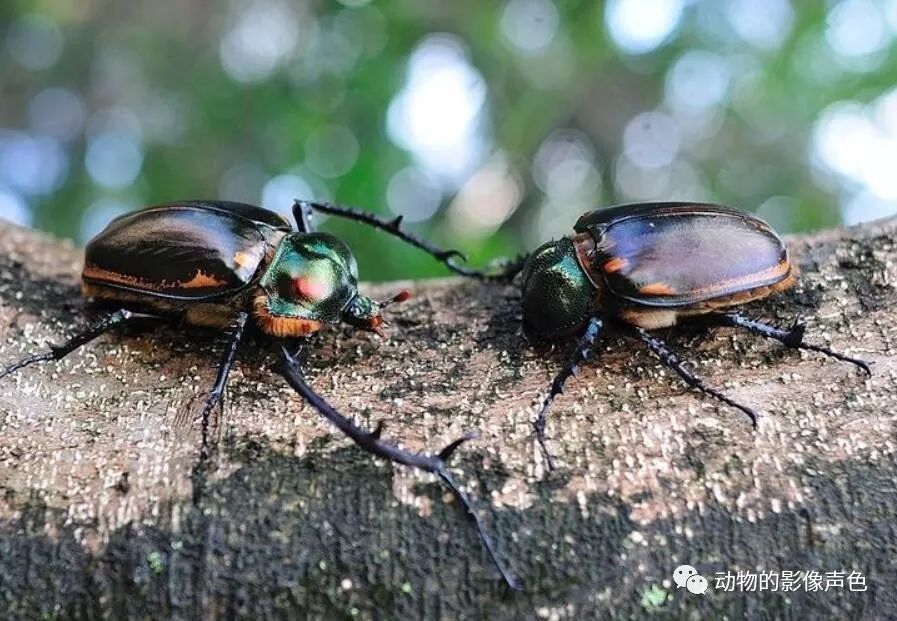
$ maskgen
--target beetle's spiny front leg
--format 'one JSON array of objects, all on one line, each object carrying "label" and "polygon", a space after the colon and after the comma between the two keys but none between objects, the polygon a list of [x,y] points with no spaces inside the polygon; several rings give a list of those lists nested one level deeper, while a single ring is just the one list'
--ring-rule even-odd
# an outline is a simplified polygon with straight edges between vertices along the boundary
[{"label": "beetle's spiny front leg", "polygon": [[645,329],[634,326],[629,326],[630,330],[651,349],[654,354],[667,366],[672,369],[690,386],[715,398],[743,412],[749,416],[755,429],[758,423],[758,416],[755,411],[733,400],[722,393],[705,385],[702,381],[685,368],[677,355],[670,350],[664,341],[649,333]]},{"label": "beetle's spiny front leg", "polygon": [[32,364],[60,360],[80,347],[90,342],[116,326],[127,322],[133,319],[138,319],[146,317],[146,315],[140,315],[124,309],[119,309],[104,316],[82,332],[72,337],[60,345],[49,345],[49,351],[28,356],[8,366],[0,372],[0,379]]},{"label": "beetle's spiny front leg", "polygon": [[491,540],[485,531],[479,517],[466,494],[456,485],[447,468],[447,462],[455,450],[464,442],[473,438],[473,434],[466,435],[450,443],[437,454],[417,453],[407,451],[384,441],[380,437],[384,426],[380,422],[373,432],[364,430],[331,406],[324,398],[317,394],[305,380],[301,366],[285,345],[281,344],[281,371],[287,382],[311,405],[323,416],[363,449],[375,455],[394,462],[436,474],[444,483],[468,515],[492,561],[507,585],[514,590],[521,590],[520,584],[506,569],[498,558]]},{"label": "beetle's spiny front leg", "polygon": [[844,355],[825,347],[803,342],[805,326],[802,322],[797,322],[789,329],[783,329],[748,317],[736,311],[711,315],[721,324],[734,327],[740,327],[757,334],[780,341],[787,347],[795,349],[801,349],[818,352],[830,357],[853,364],[871,376],[871,371],[868,364],[862,360]]},{"label": "beetle's spiny front leg", "polygon": [[486,281],[510,281],[524,266],[528,255],[521,255],[509,262],[502,268],[496,271],[474,269],[457,264],[456,260],[466,261],[465,257],[460,251],[443,249],[401,229],[402,215],[390,220],[383,219],[359,209],[327,203],[296,201],[296,205],[308,206],[317,211],[363,223],[386,232],[426,252],[442,263],[449,269],[459,275]]},{"label": "beetle's spiny front leg", "polygon": [[548,393],[544,398],[539,413],[532,423],[543,456],[549,469],[554,470],[555,466],[554,459],[547,447],[547,439],[545,435],[545,429],[547,422],[548,411],[555,396],[562,394],[566,380],[577,373],[580,365],[588,360],[592,354],[603,325],[602,319],[596,317],[591,317],[582,336],[563,367],[553,380]]}]

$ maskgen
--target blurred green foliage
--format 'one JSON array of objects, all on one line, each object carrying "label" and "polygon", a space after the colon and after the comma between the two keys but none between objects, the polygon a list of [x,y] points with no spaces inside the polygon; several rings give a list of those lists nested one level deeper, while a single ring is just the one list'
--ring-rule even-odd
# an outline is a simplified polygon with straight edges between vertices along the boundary
[{"label": "blurred green foliage", "polygon": [[[891,91],[897,71],[894,43],[897,3],[862,0],[837,2],[619,0],[607,3],[566,0],[516,0],[506,3],[428,0],[312,2],[278,0],[129,3],[106,0],[6,0],[0,7],[0,216],[15,217],[16,204],[28,209],[18,220],[81,241],[117,210],[185,198],[218,198],[260,203],[273,177],[306,185],[312,195],[390,215],[390,197],[412,210],[427,195],[439,205],[434,215],[410,225],[415,232],[468,253],[473,263],[520,252],[570,228],[583,210],[630,200],[669,199],[712,200],[758,211],[779,229],[799,231],[835,225],[857,196],[849,221],[891,209],[894,198],[871,163],[851,176],[849,161],[832,166],[818,146],[827,109],[839,101],[876,102]],[[439,155],[425,157],[397,139],[388,122],[389,109],[409,82],[409,61],[424,48],[444,62],[422,70],[423,77],[460,66],[485,87],[485,101],[478,107],[448,87],[442,103],[439,90],[415,105],[445,104],[437,110],[420,109],[416,140],[426,143],[428,127],[445,143],[451,127],[466,128],[477,146],[460,173],[441,176]],[[378,280],[443,275],[447,272],[424,255],[376,232],[331,219],[322,226],[344,237],[357,253],[363,279]],[[67,98],[46,96],[43,108],[34,101],[49,88],[74,94],[84,113],[70,134],[52,124],[66,117]],[[456,199],[476,173],[492,163],[501,172],[473,194],[465,212]],[[851,38],[868,5],[880,12],[884,40],[872,46],[868,29]],[[635,50],[614,27],[614,16],[629,7],[629,22],[647,50]],[[391,184],[401,170],[416,166],[428,181],[414,191]],[[334,127],[349,132],[333,167],[326,161]],[[897,128],[884,105],[858,111],[885,128]],[[644,43],[662,10],[676,19],[661,38]],[[467,125],[452,116],[464,105],[474,105],[476,116]],[[471,209],[482,209],[488,222],[467,228]],[[698,105],[689,110],[681,89],[693,88]],[[850,138],[850,131],[832,137],[830,150]],[[38,142],[47,127],[56,132],[49,142]],[[886,131],[876,144],[889,154]],[[47,183],[27,177],[55,172]],[[652,161],[652,152],[669,155],[669,161]],[[506,207],[494,214],[493,198]]]}]

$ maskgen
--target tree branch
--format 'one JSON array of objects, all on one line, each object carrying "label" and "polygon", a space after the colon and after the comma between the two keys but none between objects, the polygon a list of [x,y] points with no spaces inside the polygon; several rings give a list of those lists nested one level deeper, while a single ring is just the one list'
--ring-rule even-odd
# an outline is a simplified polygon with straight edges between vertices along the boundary
[{"label": "tree branch", "polygon": [[[202,497],[194,504],[190,476],[201,449],[199,414],[222,348],[213,335],[173,325],[105,336],[59,363],[28,368],[0,381],[0,618],[66,617],[183,618],[284,617],[303,612],[314,618],[633,618],[654,611],[675,619],[696,611],[702,616],[880,616],[897,605],[892,589],[897,531],[897,464],[894,435],[897,412],[897,219],[788,240],[803,272],[800,288],[745,310],[783,325],[805,317],[808,340],[874,362],[871,380],[845,364],[727,328],[681,328],[662,335],[707,383],[766,415],[756,432],[741,413],[688,390],[635,340],[612,335],[554,403],[547,430],[559,470],[544,473],[530,422],[567,349],[530,349],[520,335],[519,295],[514,287],[449,279],[413,284],[414,299],[391,311],[388,339],[335,329],[317,337],[308,381],[334,405],[370,430],[385,421],[383,437],[415,450],[433,450],[476,428],[482,435],[459,450],[451,470],[479,508],[503,558],[525,583],[525,593],[507,593],[460,511],[433,477],[385,464],[358,450],[320,419],[272,370],[277,360],[261,345],[242,348],[221,408],[211,415],[212,454]],[[89,321],[76,286],[81,252],[44,236],[6,225],[0,233],[0,365],[68,336]],[[862,571],[869,590],[726,593],[714,589],[714,573],[745,571]],[[672,570],[691,563],[711,582],[708,594],[698,597],[672,584]],[[393,292],[403,284],[376,286],[375,297]]]}]

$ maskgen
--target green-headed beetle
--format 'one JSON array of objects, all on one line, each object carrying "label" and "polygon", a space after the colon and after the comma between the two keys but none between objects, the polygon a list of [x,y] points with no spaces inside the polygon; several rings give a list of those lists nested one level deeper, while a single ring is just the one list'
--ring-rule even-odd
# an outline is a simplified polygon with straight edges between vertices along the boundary
[{"label": "green-headed beetle", "polygon": [[572,235],[546,243],[529,255],[520,257],[499,271],[476,270],[456,263],[462,256],[454,251],[445,251],[400,229],[401,219],[386,221],[359,210],[327,204],[311,204],[313,209],[363,222],[392,234],[429,253],[460,275],[485,280],[509,280],[522,271],[521,281],[524,331],[529,339],[547,342],[576,337],[577,345],[549,388],[533,425],[549,469],[555,466],[546,444],[545,429],[549,407],[555,396],[563,392],[564,383],[594,354],[604,323],[610,322],[644,342],[656,356],[690,386],[746,413],[756,427],[757,413],[707,385],[689,371],[661,339],[648,331],[675,325],[681,320],[700,315],[721,325],[736,326],[779,341],[789,347],[815,351],[853,364],[869,374],[868,363],[804,341],[805,325],[798,321],[786,330],[743,315],[734,308],[794,286],[799,272],[781,239],[768,224],[748,212],[716,204],[688,202],[657,202],[624,205],[587,212],[578,219]]},{"label": "green-headed beetle", "polygon": [[202,447],[193,482],[196,486],[211,452],[208,441],[209,414],[219,402],[246,328],[251,326],[279,343],[280,373],[307,402],[364,450],[394,462],[436,474],[465,510],[504,581],[513,589],[521,588],[499,560],[466,494],[455,484],[446,466],[450,456],[472,434],[459,438],[435,454],[409,452],[381,439],[382,423],[373,431],[364,430],[332,407],[305,382],[303,368],[291,346],[327,325],[344,322],[363,330],[379,332],[383,323],[380,311],[385,305],[409,298],[406,290],[385,302],[375,302],[358,292],[358,267],[349,246],[334,236],[313,230],[308,204],[296,202],[293,209],[298,231],[277,213],[252,205],[220,201],[183,201],[146,208],[117,218],[87,244],[82,279],[83,294],[106,311],[97,322],[64,343],[13,363],[0,372],[0,378],[32,364],[58,360],[114,327],[145,317],[180,320],[192,325],[210,328],[230,335],[214,385],[207,398],[201,415]]}]

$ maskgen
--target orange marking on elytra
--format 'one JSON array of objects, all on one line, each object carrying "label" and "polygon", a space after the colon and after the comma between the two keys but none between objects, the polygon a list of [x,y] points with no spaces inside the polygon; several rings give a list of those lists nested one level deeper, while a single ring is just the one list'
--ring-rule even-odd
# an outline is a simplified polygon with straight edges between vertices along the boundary
[{"label": "orange marking on elytra", "polygon": [[82,274],[83,278],[97,281],[101,283],[111,283],[152,291],[161,291],[181,289],[208,288],[216,288],[228,285],[227,281],[218,279],[198,269],[191,279],[186,281],[150,280],[133,275],[119,273],[92,265],[85,265]]},{"label": "orange marking on elytra", "polygon": [[625,258],[619,257],[615,257],[603,263],[603,270],[608,273],[612,273],[620,271],[626,268],[628,264]]},{"label": "orange marking on elytra", "polygon": [[215,277],[198,269],[194,276],[188,281],[177,283],[177,286],[184,288],[199,288],[216,287],[229,284],[225,281],[217,279]]},{"label": "orange marking on elytra", "polygon": [[638,289],[639,293],[647,295],[671,295],[675,294],[675,290],[666,283],[659,282],[657,283],[652,283],[642,286]]}]

